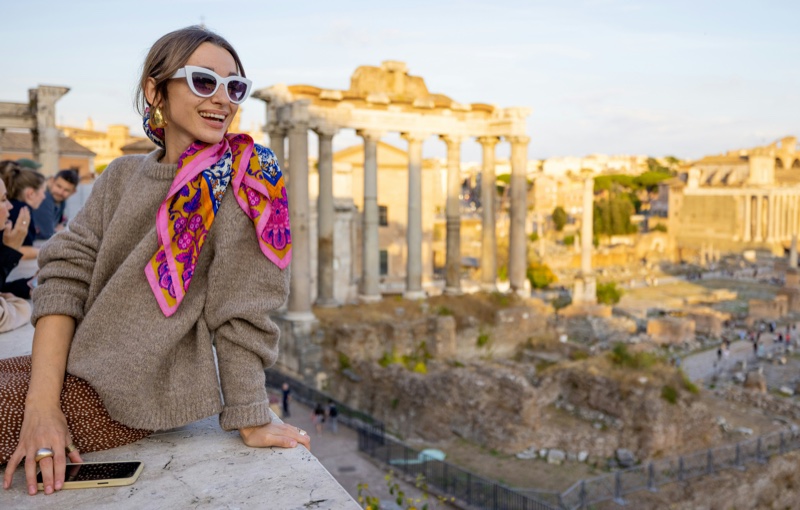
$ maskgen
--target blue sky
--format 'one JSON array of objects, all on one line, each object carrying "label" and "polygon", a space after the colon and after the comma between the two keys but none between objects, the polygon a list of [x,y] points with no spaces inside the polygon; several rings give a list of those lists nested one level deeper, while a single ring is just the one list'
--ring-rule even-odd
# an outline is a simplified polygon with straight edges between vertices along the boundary
[{"label": "blue sky", "polygon": [[[430,91],[445,94],[457,101],[529,107],[530,157],[579,156],[591,153],[673,155],[690,158],[768,142],[788,134],[800,134],[800,1],[680,1],[576,0],[569,2],[524,0],[331,1],[252,1],[170,0],[154,1],[75,0],[70,2],[33,0],[23,2],[3,2],[0,12],[5,20],[0,61],[5,72],[0,84],[0,101],[26,101],[28,89],[40,84],[64,85],[72,89],[57,105],[58,123],[81,126],[90,115],[98,127],[121,122],[139,130],[131,99],[140,67],[149,46],[165,32],[201,21],[230,40],[240,53],[248,75],[259,89],[276,83],[304,83],[329,88],[348,88],[351,72],[359,65],[379,65],[382,60],[406,61],[411,74],[424,77]],[[243,125],[265,122],[264,103],[251,98],[244,104]],[[444,144],[433,139],[425,143],[426,156],[444,155]],[[464,144],[464,160],[479,160],[479,145],[473,141]],[[351,132],[336,137],[337,149],[358,141]],[[389,142],[404,146],[397,136],[387,136]]]}]

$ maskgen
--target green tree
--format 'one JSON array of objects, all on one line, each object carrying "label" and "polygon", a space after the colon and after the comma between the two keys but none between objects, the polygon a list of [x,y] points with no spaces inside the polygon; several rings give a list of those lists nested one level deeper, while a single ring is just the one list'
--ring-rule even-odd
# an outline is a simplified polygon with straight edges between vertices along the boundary
[{"label": "green tree", "polygon": [[631,223],[630,216],[634,213],[635,209],[630,197],[626,194],[612,194],[608,198],[600,200],[594,204],[594,233],[597,235],[604,235],[608,236],[617,235],[623,235],[635,233],[637,229],[635,225]]},{"label": "green tree", "polygon": [[559,233],[562,231],[568,220],[568,216],[565,210],[560,206],[556,206],[552,213],[552,219],[556,229]]}]

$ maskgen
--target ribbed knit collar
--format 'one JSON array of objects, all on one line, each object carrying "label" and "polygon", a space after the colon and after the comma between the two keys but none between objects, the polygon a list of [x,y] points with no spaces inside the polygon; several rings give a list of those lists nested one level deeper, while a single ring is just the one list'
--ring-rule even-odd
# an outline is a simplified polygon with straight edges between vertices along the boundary
[{"label": "ribbed knit collar", "polygon": [[159,162],[159,159],[163,157],[165,152],[162,148],[147,154],[144,164],[144,171],[147,176],[154,179],[163,180],[174,180],[177,170],[177,163],[173,164],[166,164]]}]

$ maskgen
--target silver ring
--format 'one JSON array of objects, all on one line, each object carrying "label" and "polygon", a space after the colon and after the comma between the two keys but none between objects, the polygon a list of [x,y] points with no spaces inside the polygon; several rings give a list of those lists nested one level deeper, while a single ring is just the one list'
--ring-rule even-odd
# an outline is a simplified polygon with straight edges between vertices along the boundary
[{"label": "silver ring", "polygon": [[45,458],[54,456],[54,453],[52,449],[48,448],[41,448],[39,449],[38,449],[34,458],[35,462],[37,463],[44,459]]}]

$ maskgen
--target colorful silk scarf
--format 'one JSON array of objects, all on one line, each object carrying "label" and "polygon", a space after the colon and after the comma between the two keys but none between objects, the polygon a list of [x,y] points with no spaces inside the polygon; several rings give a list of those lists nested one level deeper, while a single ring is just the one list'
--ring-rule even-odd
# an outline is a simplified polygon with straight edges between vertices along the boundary
[{"label": "colorful silk scarf", "polygon": [[[289,220],[287,195],[283,178],[274,154],[270,149],[254,144],[252,138],[244,134],[227,134],[219,143],[212,145],[195,141],[180,157],[176,176],[164,201],[159,208],[156,219],[158,249],[145,268],[145,274],[162,312],[168,317],[174,314],[188,290],[201,250],[213,223],[226,190],[232,184],[237,202],[244,213],[252,220],[261,250],[266,257],[283,270],[291,262],[291,232]],[[163,148],[163,129],[153,129],[149,122],[149,111],[144,116],[144,130],[155,143]]]}]

